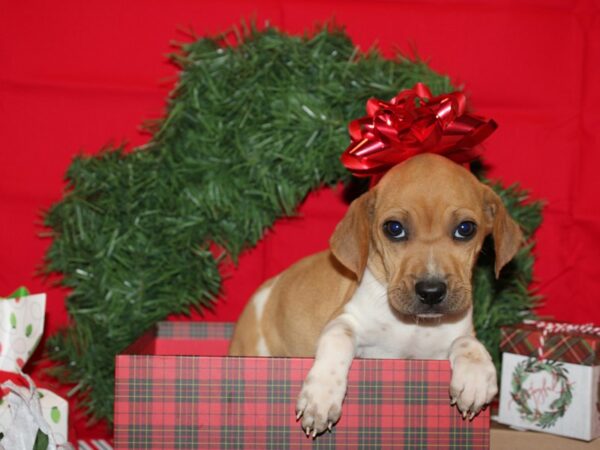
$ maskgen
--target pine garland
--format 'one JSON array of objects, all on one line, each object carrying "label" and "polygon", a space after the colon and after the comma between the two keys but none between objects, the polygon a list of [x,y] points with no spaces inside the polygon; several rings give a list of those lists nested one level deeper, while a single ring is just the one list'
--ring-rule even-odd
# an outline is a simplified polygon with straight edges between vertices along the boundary
[{"label": "pine garland", "polygon": [[[71,289],[66,302],[72,324],[50,339],[46,351],[60,365],[54,373],[63,381],[73,383],[92,418],[113,420],[114,357],[149,328],[170,313],[188,313],[191,307],[201,310],[211,304],[220,288],[219,262],[209,250],[209,243],[216,243],[235,261],[243,250],[254,246],[277,218],[293,214],[305,195],[318,187],[351,180],[338,159],[348,143],[347,123],[362,114],[368,97],[388,98],[422,80],[437,94],[453,91],[447,77],[436,74],[422,62],[383,59],[376,51],[361,55],[343,31],[324,29],[310,37],[292,37],[267,27],[264,31],[244,30],[235,46],[225,45],[221,38],[210,38],[183,45],[173,61],[183,69],[164,120],[156,125],[151,144],[127,154],[123,148],[107,149],[95,157],[76,157],[67,172],[68,188],[63,200],[52,207],[46,217],[46,225],[52,229],[53,242],[47,253],[47,271],[62,273],[62,283]],[[528,291],[533,260],[529,249],[523,250],[498,282],[494,280],[490,261],[493,254],[481,260],[474,277],[477,302],[475,322],[482,338],[497,359],[498,325],[517,322],[529,316],[534,300]],[[497,186],[511,213],[531,235],[540,222],[539,204],[521,205],[525,196],[515,187],[504,190]]]}]

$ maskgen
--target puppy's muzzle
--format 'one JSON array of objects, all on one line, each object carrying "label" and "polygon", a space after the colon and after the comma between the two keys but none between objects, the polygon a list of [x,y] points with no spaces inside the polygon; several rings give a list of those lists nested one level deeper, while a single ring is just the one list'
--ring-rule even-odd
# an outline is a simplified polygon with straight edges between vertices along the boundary
[{"label": "puppy's muzzle", "polygon": [[431,306],[441,303],[446,298],[447,292],[447,284],[443,281],[435,279],[429,279],[420,281],[415,284],[415,292],[420,301],[425,304]]}]

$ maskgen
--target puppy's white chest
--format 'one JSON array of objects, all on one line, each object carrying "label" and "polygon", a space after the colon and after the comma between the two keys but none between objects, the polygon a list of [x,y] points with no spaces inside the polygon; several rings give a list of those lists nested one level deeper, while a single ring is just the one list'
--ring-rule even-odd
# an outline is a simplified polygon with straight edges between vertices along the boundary
[{"label": "puppy's white chest", "polygon": [[451,343],[458,337],[470,334],[472,327],[470,310],[463,318],[449,322],[446,318],[423,320],[419,322],[411,318],[402,318],[394,313],[387,298],[387,288],[375,278],[367,268],[357,290],[344,309],[344,315],[349,315],[356,328],[357,338],[357,351],[356,356],[370,358],[442,359],[447,359]]}]

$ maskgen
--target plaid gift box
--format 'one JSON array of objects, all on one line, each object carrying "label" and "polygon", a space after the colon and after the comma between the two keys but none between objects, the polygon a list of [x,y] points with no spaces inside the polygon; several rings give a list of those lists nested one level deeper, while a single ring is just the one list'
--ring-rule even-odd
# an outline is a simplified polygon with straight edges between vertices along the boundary
[{"label": "plaid gift box", "polygon": [[593,331],[593,327],[580,326],[567,324],[538,322],[528,321],[517,325],[501,328],[501,350],[504,352],[577,364],[591,366],[600,364],[600,335],[588,331]]},{"label": "plaid gift box", "polygon": [[480,449],[489,447],[489,415],[486,410],[472,421],[464,421],[457,410],[449,405],[448,389],[451,372],[448,361],[355,359],[350,370],[348,387],[341,420],[331,433],[326,433],[315,440],[307,439],[295,419],[295,401],[303,380],[312,365],[312,358],[247,358],[216,356],[225,354],[232,329],[231,323],[160,323],[155,331],[147,334],[125,352],[117,357],[115,403],[115,448],[187,448],[191,449],[228,448],[382,448],[386,447]]},{"label": "plaid gift box", "polygon": [[528,322],[501,329],[501,347],[503,351],[502,378],[500,393],[499,421],[509,425],[587,440],[600,436],[600,327],[549,322]]}]

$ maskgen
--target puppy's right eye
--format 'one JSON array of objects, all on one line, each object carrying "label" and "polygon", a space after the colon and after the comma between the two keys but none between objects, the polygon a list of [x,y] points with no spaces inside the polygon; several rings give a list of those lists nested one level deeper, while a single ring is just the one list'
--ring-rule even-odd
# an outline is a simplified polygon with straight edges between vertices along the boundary
[{"label": "puppy's right eye", "polygon": [[471,239],[474,235],[477,229],[477,225],[471,221],[462,221],[457,227],[454,232],[453,237],[456,240],[463,241],[467,241]]},{"label": "puppy's right eye", "polygon": [[404,240],[408,237],[405,229],[399,221],[392,220],[384,222],[383,228],[385,233],[390,239],[399,241],[400,240]]}]

